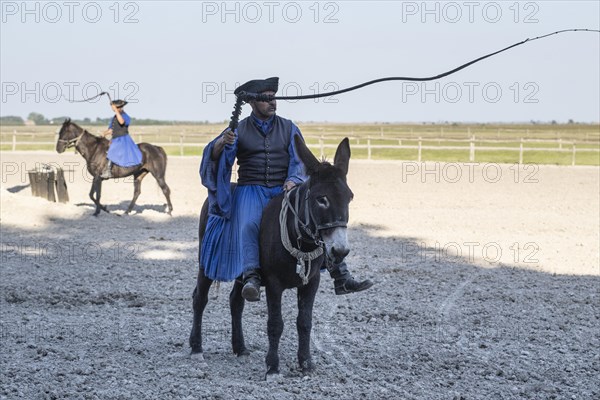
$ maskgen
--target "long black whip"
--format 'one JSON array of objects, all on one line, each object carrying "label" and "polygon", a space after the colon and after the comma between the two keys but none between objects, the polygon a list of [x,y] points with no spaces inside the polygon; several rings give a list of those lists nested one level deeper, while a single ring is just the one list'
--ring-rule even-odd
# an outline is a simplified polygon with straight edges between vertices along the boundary
[{"label": "long black whip", "polygon": [[69,102],[73,103],[84,102],[88,102],[104,95],[108,96],[109,102],[113,102],[112,101],[110,94],[108,92],[102,91],[104,92],[100,92],[98,95],[92,96],[92,97],[80,100],[74,100],[66,98],[63,94],[63,98]]},{"label": "long black whip", "polygon": [[243,102],[248,102],[253,100],[260,101],[285,100],[299,100],[312,99],[337,95],[359,89],[377,83],[389,81],[429,81],[439,79],[455,73],[485,59],[493,56],[526,43],[567,32],[595,32],[600,33],[600,30],[576,28],[577,29],[565,29],[532,38],[528,38],[519,42],[499,50],[480,57],[459,66],[453,69],[434,76],[426,77],[388,77],[373,80],[340,90],[329,92],[316,94],[292,96],[276,96],[240,91],[236,96],[236,103],[229,126],[232,130],[237,128]]}]

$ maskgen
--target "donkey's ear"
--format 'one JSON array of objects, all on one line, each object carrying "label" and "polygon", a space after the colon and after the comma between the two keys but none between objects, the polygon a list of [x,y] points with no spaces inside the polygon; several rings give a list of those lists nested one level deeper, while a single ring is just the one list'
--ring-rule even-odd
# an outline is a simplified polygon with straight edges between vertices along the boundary
[{"label": "donkey's ear", "polygon": [[334,159],[334,165],[341,170],[346,176],[348,172],[349,161],[351,154],[349,143],[349,138],[345,137],[338,146]]},{"label": "donkey's ear", "polygon": [[67,117],[64,122],[63,124],[67,124],[71,122],[71,121],[70,117]]},{"label": "donkey's ear", "polygon": [[300,135],[294,135],[294,142],[297,153],[300,159],[303,163],[306,168],[306,173],[309,175],[316,170],[320,163],[318,160],[307,147]]}]

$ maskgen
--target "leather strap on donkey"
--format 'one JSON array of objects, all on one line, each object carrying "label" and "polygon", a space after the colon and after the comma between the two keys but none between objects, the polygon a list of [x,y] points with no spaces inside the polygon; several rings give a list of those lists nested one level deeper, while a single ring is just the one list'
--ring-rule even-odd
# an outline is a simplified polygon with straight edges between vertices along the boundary
[{"label": "leather strap on donkey", "polygon": [[[309,226],[311,216],[307,211],[305,214],[307,221],[303,222],[298,213],[300,193],[297,187],[295,187],[284,194],[281,211],[279,218],[282,244],[287,251],[298,261],[296,271],[302,281],[302,285],[306,285],[312,270],[312,261],[321,256],[324,252],[323,247],[323,243],[318,236],[318,229],[313,233]],[[288,210],[294,214],[296,231],[298,244],[298,248],[295,248],[291,243],[287,226],[287,220]],[[318,246],[313,250],[309,252],[304,252],[299,249],[303,237],[300,231],[300,225],[305,232]],[[295,206],[292,206],[290,199],[290,194],[296,191],[295,202]],[[308,210],[308,203],[306,200],[307,208]]]}]

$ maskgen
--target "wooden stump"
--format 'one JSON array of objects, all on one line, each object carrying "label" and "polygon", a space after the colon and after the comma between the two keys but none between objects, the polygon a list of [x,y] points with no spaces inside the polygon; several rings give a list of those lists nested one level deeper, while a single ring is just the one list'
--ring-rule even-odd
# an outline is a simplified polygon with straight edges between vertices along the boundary
[{"label": "wooden stump", "polygon": [[64,177],[64,172],[60,167],[57,171],[56,179],[55,183],[58,202],[65,203],[69,203],[69,198],[68,194],[66,181]]},{"label": "wooden stump", "polygon": [[65,203],[69,201],[68,192],[63,170],[60,168],[52,168],[44,167],[28,171],[29,179],[33,196],[40,197],[52,202],[57,202],[57,198],[60,203]]}]

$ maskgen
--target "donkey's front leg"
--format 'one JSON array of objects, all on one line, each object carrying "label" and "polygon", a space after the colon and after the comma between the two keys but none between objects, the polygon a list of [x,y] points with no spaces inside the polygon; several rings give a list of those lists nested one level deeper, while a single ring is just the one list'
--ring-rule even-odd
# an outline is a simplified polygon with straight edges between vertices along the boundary
[{"label": "donkey's front leg", "polygon": [[230,307],[232,322],[232,346],[234,354],[240,356],[250,354],[245,345],[242,326],[242,315],[245,303],[245,301],[241,294],[243,286],[243,284],[240,277],[235,280],[230,296]]},{"label": "donkey's front leg", "polygon": [[314,366],[312,362],[310,351],[310,338],[312,326],[312,318],[314,301],[320,280],[320,273],[318,273],[304,286],[299,287],[297,292],[298,302],[298,306],[297,327],[299,344],[298,345],[298,358],[299,364],[304,374],[309,374],[314,370]]},{"label": "donkey's front leg", "polygon": [[193,324],[189,340],[192,354],[202,353],[202,323],[203,313],[208,301],[208,295],[210,287],[213,281],[205,276],[203,267],[201,267],[198,274],[197,283],[193,293]]},{"label": "donkey's front leg", "polygon": [[266,358],[266,367],[267,365],[266,379],[268,379],[279,374],[279,360],[278,351],[280,339],[282,334],[284,325],[281,310],[281,302],[283,289],[280,285],[267,282],[266,288],[266,292],[268,312],[268,316],[267,329],[268,333],[269,347]]}]

